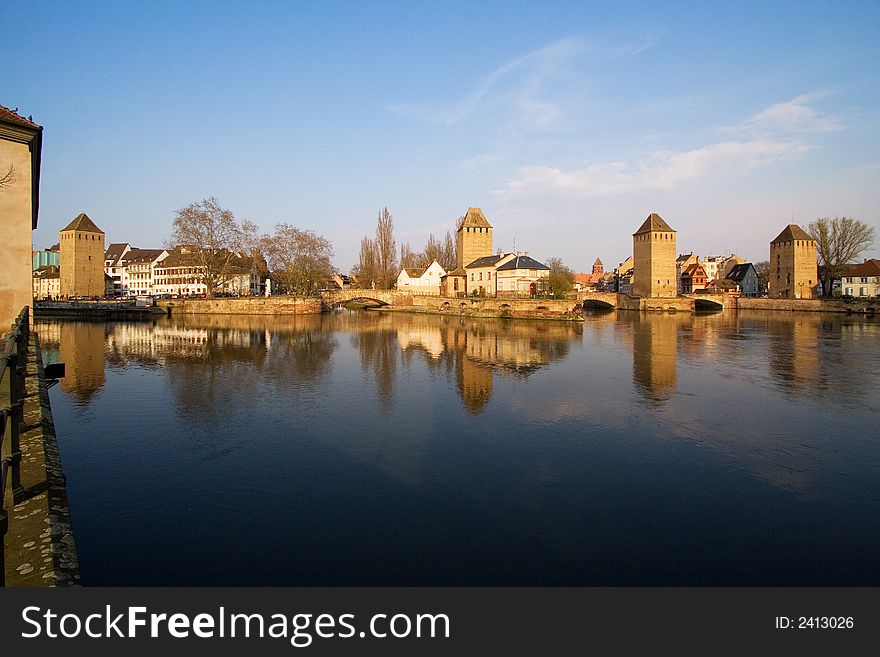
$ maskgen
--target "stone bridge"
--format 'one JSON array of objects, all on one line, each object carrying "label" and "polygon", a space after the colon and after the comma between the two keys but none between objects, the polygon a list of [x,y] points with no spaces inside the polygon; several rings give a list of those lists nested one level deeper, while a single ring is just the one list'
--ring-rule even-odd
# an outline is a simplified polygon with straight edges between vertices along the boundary
[{"label": "stone bridge", "polygon": [[348,289],[350,290],[338,290],[322,291],[320,294],[323,304],[330,307],[353,301],[365,302],[377,306],[385,306],[409,301],[410,305],[411,294],[394,290]]},{"label": "stone bridge", "polygon": [[582,303],[583,307],[587,308],[591,307],[596,308],[618,308],[618,292],[607,292],[587,291],[578,294],[576,298]]}]

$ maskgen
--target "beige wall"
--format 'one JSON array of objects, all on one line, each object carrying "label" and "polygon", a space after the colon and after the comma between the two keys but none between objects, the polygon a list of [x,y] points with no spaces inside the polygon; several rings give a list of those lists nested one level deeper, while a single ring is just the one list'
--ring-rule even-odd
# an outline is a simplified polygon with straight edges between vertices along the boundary
[{"label": "beige wall", "polygon": [[790,241],[770,243],[770,288],[769,297],[774,298],[811,299],[814,295],[814,290],[818,282],[816,244],[814,240],[794,240]]},{"label": "beige wall", "polygon": [[32,176],[31,154],[27,144],[10,141],[0,136],[0,175],[4,175],[12,164],[14,168],[15,179],[11,186],[0,189],[0,228],[3,234],[2,256],[0,256],[0,335],[6,333],[23,307],[32,304]]},{"label": "beige wall", "polygon": [[676,253],[676,233],[672,231],[654,231],[633,235],[633,265],[632,294],[641,297],[677,297]]},{"label": "beige wall", "polygon": [[458,266],[462,267],[466,266],[478,258],[493,255],[492,246],[492,227],[468,227],[462,226],[457,233]]},{"label": "beige wall", "polygon": [[60,270],[62,295],[67,297],[82,296],[103,296],[105,292],[104,273],[104,234],[84,231],[71,230],[60,232]]}]

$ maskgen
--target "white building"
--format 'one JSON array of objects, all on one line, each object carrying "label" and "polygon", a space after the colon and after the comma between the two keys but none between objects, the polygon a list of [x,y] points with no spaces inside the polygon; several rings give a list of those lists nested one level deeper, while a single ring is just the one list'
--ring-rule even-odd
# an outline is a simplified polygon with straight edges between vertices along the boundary
[{"label": "white building", "polygon": [[435,260],[426,268],[406,268],[402,269],[397,278],[397,289],[401,291],[407,291],[413,294],[422,295],[440,295],[440,289],[441,277],[445,276],[446,272],[442,266]]}]

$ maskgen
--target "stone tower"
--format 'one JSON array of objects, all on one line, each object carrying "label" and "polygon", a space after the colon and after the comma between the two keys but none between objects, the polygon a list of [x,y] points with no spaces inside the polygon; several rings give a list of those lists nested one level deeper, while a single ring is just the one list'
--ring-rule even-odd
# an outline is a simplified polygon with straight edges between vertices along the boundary
[{"label": "stone tower", "polygon": [[464,267],[478,258],[493,255],[492,232],[492,227],[479,208],[468,208],[467,212],[457,230],[457,267]]},{"label": "stone tower", "polygon": [[771,298],[812,299],[815,295],[815,288],[818,281],[816,241],[798,225],[790,224],[770,243],[770,267],[769,294]]},{"label": "stone tower", "polygon": [[592,267],[592,274],[598,276],[602,276],[604,273],[604,266],[601,260],[597,258]]},{"label": "stone tower", "polygon": [[633,237],[633,260],[632,295],[640,297],[677,297],[676,258],[676,232],[657,213],[651,213]]},{"label": "stone tower", "polygon": [[60,231],[60,284],[62,297],[89,296],[101,296],[105,295],[104,270],[104,232],[99,229],[85,213],[81,213]]}]

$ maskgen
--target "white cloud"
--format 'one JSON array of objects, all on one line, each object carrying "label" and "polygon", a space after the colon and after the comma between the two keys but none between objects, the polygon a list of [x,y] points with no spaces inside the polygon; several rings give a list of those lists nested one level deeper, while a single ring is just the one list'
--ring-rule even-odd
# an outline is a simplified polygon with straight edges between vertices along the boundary
[{"label": "white cloud", "polygon": [[538,191],[554,191],[585,198],[655,189],[672,189],[688,181],[723,171],[728,174],[741,175],[780,160],[794,158],[810,150],[813,146],[799,141],[756,140],[744,142],[723,142],[690,151],[656,153],[636,162],[617,162],[592,165],[568,172],[555,167],[539,166],[525,167],[520,170],[522,177],[509,183],[501,192],[515,195]]},{"label": "white cloud", "polygon": [[827,132],[841,130],[842,126],[839,120],[833,117],[825,115],[812,108],[809,104],[827,95],[819,92],[799,96],[789,101],[775,104],[768,107],[752,117],[744,125],[741,130],[748,131],[772,132],[779,131],[794,133],[808,133]]},{"label": "white cloud", "polygon": [[590,198],[649,190],[665,190],[674,189],[688,182],[714,175],[739,176],[783,160],[795,159],[816,147],[801,138],[796,138],[792,133],[822,132],[841,129],[839,122],[814,110],[807,103],[819,98],[821,94],[804,94],[790,101],[771,105],[736,128],[722,128],[720,132],[741,137],[712,143],[702,147],[681,151],[659,150],[630,161],[620,161],[591,164],[568,171],[553,166],[528,166],[520,168],[520,178],[512,181],[495,193],[512,196],[533,193],[560,193],[583,198]]}]

